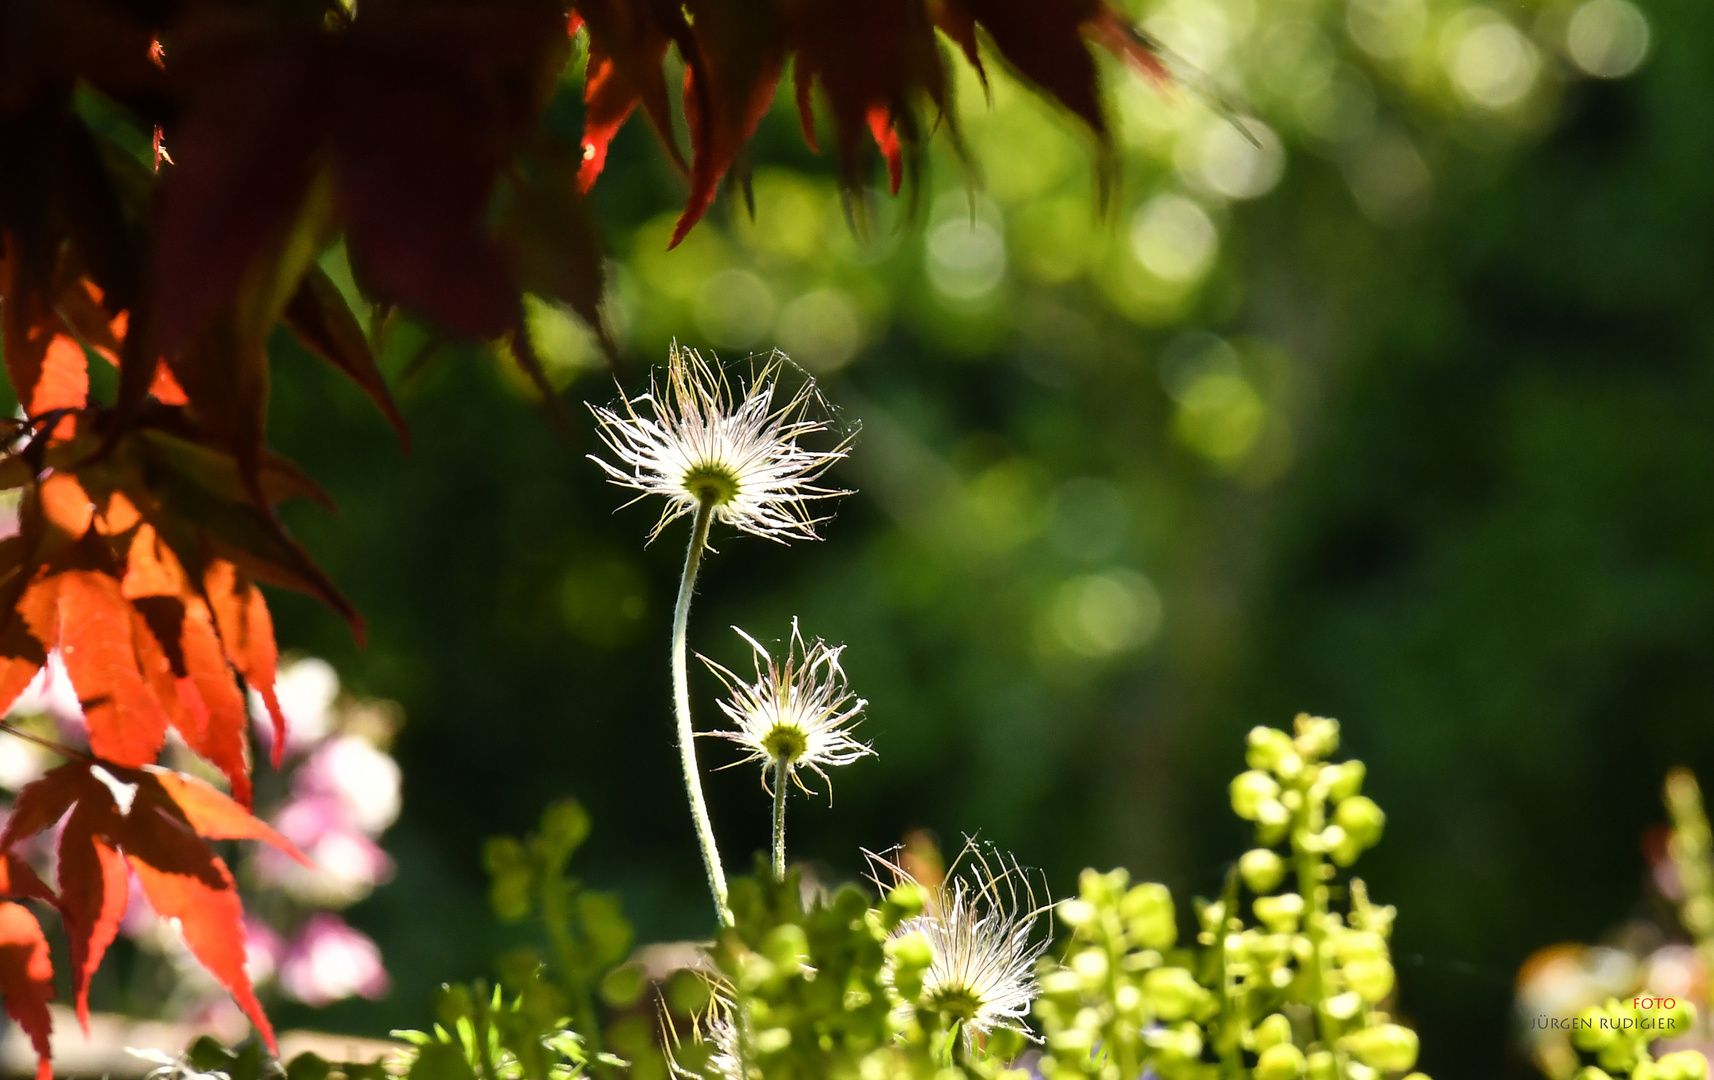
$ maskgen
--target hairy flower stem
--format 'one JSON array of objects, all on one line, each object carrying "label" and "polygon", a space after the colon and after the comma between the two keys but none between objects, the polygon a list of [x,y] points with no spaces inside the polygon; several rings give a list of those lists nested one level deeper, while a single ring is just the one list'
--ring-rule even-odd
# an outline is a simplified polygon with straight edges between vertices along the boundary
[{"label": "hairy flower stem", "polygon": [[788,761],[783,757],[775,757],[773,782],[774,792],[774,808],[772,842],[773,873],[776,880],[783,881],[785,874],[785,821],[788,775]]},{"label": "hairy flower stem", "polygon": [[703,498],[696,511],[674,613],[672,633],[672,673],[678,742],[685,783],[710,889],[721,925],[730,927],[734,922],[728,906],[726,880],[705,801],[695,749],[688,688],[686,655],[688,614],[700,563],[706,546],[714,508],[713,499]]}]

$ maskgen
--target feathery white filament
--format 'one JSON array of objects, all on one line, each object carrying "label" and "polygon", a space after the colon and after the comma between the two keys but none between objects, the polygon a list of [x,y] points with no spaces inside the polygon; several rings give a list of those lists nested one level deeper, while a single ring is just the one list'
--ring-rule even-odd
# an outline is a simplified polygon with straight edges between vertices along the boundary
[{"label": "feathery white filament", "polygon": [[762,366],[739,401],[723,372],[692,350],[673,343],[663,388],[652,375],[649,392],[623,401],[617,410],[591,406],[600,438],[624,468],[590,455],[616,485],[666,497],[667,505],[650,534],[651,542],[672,519],[693,514],[704,500],[712,503],[716,519],[746,532],[778,541],[816,538],[815,526],[827,518],[811,516],[812,501],[849,493],[814,484],[832,464],[848,455],[849,437],[830,451],[811,451],[799,445],[800,438],[828,430],[828,422],[810,417],[811,406],[825,407],[812,379],[780,406],[773,405],[778,376],[786,358],[776,350]]},{"label": "feathery white filament", "polygon": [[[1038,919],[1048,906],[1037,904],[1033,886],[1017,861],[997,852],[983,853],[972,840],[958,861],[969,861],[961,872],[956,865],[939,887],[928,889],[928,903],[923,913],[900,924],[894,937],[920,933],[929,945],[933,959],[923,976],[923,998],[930,1007],[961,1023],[966,1039],[1003,1028],[1029,1034],[1026,1021],[1037,992],[1035,966],[1048,940],[1032,940]],[[869,854],[877,883],[881,888],[916,881],[899,865],[885,857]]]},{"label": "feathery white filament", "polygon": [[733,727],[702,733],[734,742],[746,752],[741,761],[757,761],[767,767],[782,759],[795,781],[799,769],[808,769],[827,781],[826,767],[844,765],[875,752],[851,734],[866,701],[851,694],[838,659],[844,647],[830,647],[820,639],[806,646],[795,617],[784,660],[774,658],[765,647],[738,627],[733,629],[752,647],[756,678],[750,683],[705,657],[701,658],[729,689],[730,697],[719,705]]}]

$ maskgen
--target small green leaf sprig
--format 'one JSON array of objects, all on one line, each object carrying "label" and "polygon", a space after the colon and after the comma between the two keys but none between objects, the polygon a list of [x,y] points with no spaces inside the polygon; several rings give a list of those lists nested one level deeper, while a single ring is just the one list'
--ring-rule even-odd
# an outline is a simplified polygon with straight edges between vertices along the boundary
[{"label": "small green leaf sprig", "polygon": [[[1293,734],[1261,726],[1248,735],[1247,769],[1230,785],[1233,810],[1256,825],[1256,846],[1240,859],[1218,900],[1196,903],[1198,933],[1194,945],[1178,948],[1178,923],[1172,897],[1162,884],[1131,884],[1125,870],[1083,873],[1078,896],[1057,906],[1072,935],[1064,960],[1044,962],[1036,1014],[1047,1036],[1041,1071],[1051,1080],[1129,1080],[1149,1069],[1165,1080],[1373,1080],[1409,1073],[1416,1080],[1417,1034],[1384,1012],[1396,985],[1388,944],[1396,911],[1371,902],[1360,879],[1339,888],[1337,875],[1380,839],[1386,815],[1360,791],[1366,773],[1361,761],[1329,762],[1340,739],[1337,721],[1300,714]],[[1245,921],[1242,902],[1247,893],[1255,923]],[[1345,912],[1334,911],[1333,900],[1348,899]]]}]

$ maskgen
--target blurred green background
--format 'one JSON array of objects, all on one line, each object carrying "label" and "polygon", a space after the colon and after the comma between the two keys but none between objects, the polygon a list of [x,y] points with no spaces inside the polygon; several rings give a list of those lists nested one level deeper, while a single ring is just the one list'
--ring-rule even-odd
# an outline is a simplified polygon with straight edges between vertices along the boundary
[{"label": "blurred green background", "polygon": [[[835,479],[852,489],[817,545],[718,535],[693,617],[692,647],[733,666],[747,658],[729,624],[777,640],[799,614],[807,633],[840,642],[878,756],[841,771],[833,800],[798,799],[791,829],[796,854],[843,878],[913,827],[992,840],[1069,891],[1079,867],[1123,865],[1188,897],[1211,892],[1247,841],[1224,798],[1247,728],[1307,710],[1338,717],[1390,822],[1385,842],[1359,866],[1377,898],[1399,906],[1400,1010],[1423,1031],[1423,1068],[1439,1078],[1529,1075],[1513,1045],[1512,980],[1522,958],[1550,942],[1594,939],[1639,903],[1662,774],[1674,762],[1714,774],[1714,198],[1714,10],[1695,0],[1548,0],[1479,6],[1452,0],[1160,0],[1135,10],[1202,90],[1158,93],[1114,63],[1106,72],[1119,183],[1098,209],[1094,141],[989,64],[993,103],[967,71],[958,86],[968,165],[937,137],[915,196],[852,204],[865,234],[849,229],[830,162],[808,152],[783,101],[756,139],[753,222],[731,191],[679,250],[664,249],[684,189],[642,123],[623,130],[594,196],[613,263],[610,317],[629,364],[618,376],[635,393],[674,337],[733,361],[778,345],[816,375],[857,442]],[[619,393],[588,337],[564,312],[541,306],[532,329],[575,416],[557,429],[515,371],[472,349],[413,365],[405,341],[387,359],[417,443],[408,458],[358,391],[279,340],[272,440],[333,492],[341,514],[293,506],[288,521],[368,618],[369,645],[359,650],[336,617],[297,596],[273,596],[282,645],[332,659],[349,688],[403,704],[404,819],[388,836],[399,876],[352,914],[381,944],[397,987],[390,999],[277,1018],[369,1032],[422,1024],[435,983],[483,974],[507,937],[485,910],[482,838],[529,828],[546,802],[575,793],[597,819],[580,865],[591,882],[622,890],[644,941],[702,935],[712,928],[671,743],[665,646],[684,526],[643,547],[657,507],[630,507],[583,456],[597,448],[579,399],[609,402]],[[765,846],[768,807],[752,770],[711,773],[711,808],[730,865]],[[552,119],[572,139],[580,127],[576,82],[567,81]],[[711,722],[716,682],[697,673],[700,717]],[[1207,103],[1230,102],[1253,142]]]}]

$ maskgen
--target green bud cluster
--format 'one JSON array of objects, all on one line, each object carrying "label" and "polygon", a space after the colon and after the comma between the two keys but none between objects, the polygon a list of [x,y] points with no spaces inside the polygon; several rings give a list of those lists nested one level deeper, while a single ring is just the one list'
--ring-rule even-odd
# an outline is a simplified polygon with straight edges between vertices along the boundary
[{"label": "green bud cluster", "polygon": [[754,1078],[945,1080],[995,1080],[1010,1075],[1005,1066],[1024,1049],[1022,1036],[995,1031],[979,1046],[968,1045],[923,999],[924,974],[935,960],[929,942],[919,933],[896,933],[904,922],[922,913],[929,898],[921,887],[907,882],[893,889],[875,906],[861,889],[850,885],[806,903],[796,868],[779,881],[765,865],[752,877],[733,880],[729,897],[735,925],[722,930],[709,954],[716,970],[715,987],[726,1012],[728,1046],[687,1038],[675,1049],[676,1072],[709,1080],[736,1080],[734,1068]]},{"label": "green bud cluster", "polygon": [[1696,1008],[1688,1001],[1676,999],[1672,1008],[1641,1008],[1632,1003],[1610,998],[1604,1005],[1592,1006],[1579,1013],[1571,1030],[1571,1043],[1595,1061],[1576,1074],[1577,1080],[1604,1080],[1625,1075],[1635,1080],[1706,1080],[1708,1068],[1704,1055],[1695,1051],[1675,1051],[1654,1059],[1650,1046],[1690,1030],[1696,1022]]},{"label": "green bud cluster", "polygon": [[1131,883],[1125,871],[1083,873],[1077,898],[1061,902],[1057,913],[1072,935],[1063,960],[1044,962],[1037,1012],[1047,1039],[1041,1070],[1050,1079],[1130,1080],[1149,1068],[1165,1080],[1379,1080],[1408,1073],[1416,1080],[1417,1035],[1383,1011],[1397,982],[1388,947],[1395,909],[1373,904],[1357,878],[1338,890],[1350,901],[1343,913],[1331,909],[1338,872],[1380,840],[1386,816],[1361,790],[1366,771],[1360,761],[1328,762],[1339,746],[1336,721],[1299,715],[1293,733],[1259,726],[1248,736],[1245,770],[1229,790],[1235,814],[1256,824],[1256,846],[1240,858],[1219,899],[1195,903],[1196,939],[1180,944],[1173,900],[1164,885]]},{"label": "green bud cluster", "polygon": [[1680,922],[1696,941],[1705,967],[1714,971],[1714,854],[1714,840],[1696,779],[1688,769],[1676,768],[1669,772],[1664,785],[1664,800],[1674,826],[1667,848],[1677,873],[1681,894],[1679,905]]}]

